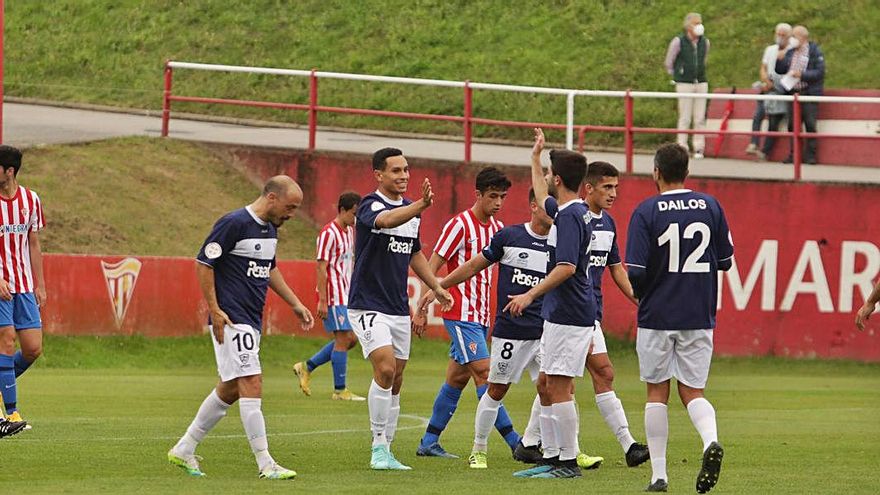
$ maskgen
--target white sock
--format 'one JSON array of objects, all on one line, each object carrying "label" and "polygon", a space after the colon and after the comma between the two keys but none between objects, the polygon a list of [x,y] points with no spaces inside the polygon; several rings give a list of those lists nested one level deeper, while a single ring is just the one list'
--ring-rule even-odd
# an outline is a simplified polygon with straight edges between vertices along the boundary
[{"label": "white sock", "polygon": [[575,408],[575,412],[577,416],[576,428],[575,437],[575,450],[578,455],[581,451],[580,450],[579,441],[580,423],[579,406],[573,394],[572,397],[572,401]]},{"label": "white sock", "polygon": [[392,397],[391,388],[385,389],[381,387],[373,380],[371,383],[368,394],[368,406],[373,437],[372,446],[384,445],[387,446],[388,442],[386,435],[386,428],[390,414]]},{"label": "white sock", "polygon": [[666,469],[666,451],[668,436],[668,416],[667,405],[662,403],[647,403],[645,407],[645,427],[648,447],[650,454],[652,470],[652,483],[659,479],[668,480]]},{"label": "white sock", "polygon": [[560,461],[572,460],[576,458],[579,453],[577,447],[578,415],[574,401],[553,404],[552,408],[556,426],[560,452]]},{"label": "white sock", "polygon": [[541,407],[539,398],[536,394],[535,400],[533,402],[529,419],[521,440],[522,444],[527,447],[532,446],[538,446],[541,442],[541,433],[540,418]]},{"label": "white sock", "polygon": [[709,401],[704,398],[698,398],[693,400],[688,404],[687,409],[691,420],[701,437],[703,442],[703,451],[705,451],[712,442],[717,442],[718,439],[715,412],[714,408]]},{"label": "white sock", "polygon": [[488,439],[494,424],[497,418],[499,409],[501,402],[494,399],[486,392],[479,401],[475,417],[475,433],[473,450],[478,451],[487,452]]},{"label": "white sock", "polygon": [[175,446],[174,450],[178,455],[187,456],[193,455],[196,447],[204,438],[209,431],[225,416],[230,405],[222,401],[217,394],[215,389],[205,398],[192,422],[184,435]]},{"label": "white sock", "polygon": [[397,428],[400,412],[400,395],[391,395],[391,405],[385,429],[385,435],[389,446],[393,441]]},{"label": "white sock", "polygon": [[559,456],[559,447],[555,422],[553,418],[553,410],[552,406],[542,406],[539,418],[541,429],[541,435],[543,450],[543,457],[547,459]]},{"label": "white sock", "polygon": [[268,451],[268,444],[264,417],[261,408],[261,398],[239,398],[239,404],[241,420],[247,437],[253,453],[254,453],[259,470],[262,471],[271,466],[274,462]]},{"label": "white sock", "polygon": [[596,395],[596,403],[600,413],[608,426],[615,435],[625,454],[635,441],[629,430],[628,423],[621,401],[616,396],[613,390],[608,392]]}]

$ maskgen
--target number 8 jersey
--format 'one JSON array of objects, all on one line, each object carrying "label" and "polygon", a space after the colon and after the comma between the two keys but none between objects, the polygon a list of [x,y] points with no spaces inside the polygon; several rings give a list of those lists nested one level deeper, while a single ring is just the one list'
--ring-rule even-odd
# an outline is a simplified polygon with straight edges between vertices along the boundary
[{"label": "number 8 jersey", "polygon": [[631,217],[627,234],[626,262],[630,270],[645,270],[641,281],[636,288],[639,296],[638,327],[655,330],[680,330],[711,329],[715,328],[719,263],[729,264],[733,256],[733,242],[723,210],[717,199],[709,195],[685,189],[666,191],[644,201],[636,209]]}]

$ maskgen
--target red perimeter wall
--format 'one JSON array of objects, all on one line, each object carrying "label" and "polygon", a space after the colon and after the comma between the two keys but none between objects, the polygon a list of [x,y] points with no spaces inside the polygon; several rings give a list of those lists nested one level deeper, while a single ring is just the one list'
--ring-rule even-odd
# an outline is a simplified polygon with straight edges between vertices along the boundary
[{"label": "red perimeter wall", "polygon": [[[725,208],[736,245],[736,269],[722,278],[715,349],[721,354],[848,358],[880,362],[880,317],[875,318],[863,334],[853,326],[853,313],[863,302],[880,271],[880,205],[880,188],[867,186],[705,179],[694,179],[688,186],[717,196]],[[203,331],[206,312],[195,276],[194,261],[186,258],[135,257],[143,262],[129,297],[117,295],[114,307],[108,287],[124,287],[123,283],[109,286],[100,262],[118,262],[123,256],[50,255],[46,257],[46,279],[51,301],[42,314],[47,332],[69,334],[139,333],[146,335],[185,335]],[[285,172],[298,179],[306,192],[303,212],[319,224],[333,219],[337,195],[348,188],[364,194],[374,189],[368,157],[337,154],[308,155],[297,152],[227,148],[257,178]],[[436,204],[423,215],[422,238],[425,249],[433,245],[445,220],[472,204],[475,167],[412,159],[412,182],[419,183],[428,176],[436,192]],[[636,176],[621,179],[620,197],[611,212],[618,224],[620,246],[623,251],[629,214],[639,202],[657,191],[649,178]],[[633,340],[636,308],[623,299],[611,280],[606,276],[606,332]],[[514,184],[499,218],[507,224],[527,221],[527,167],[509,167],[505,169]],[[314,266],[312,261],[281,261],[278,266],[305,303],[314,305]],[[270,295],[265,324],[268,333],[299,333],[293,317],[276,296]],[[431,336],[444,337],[438,316],[432,314]],[[113,310],[127,305],[124,317],[118,323]],[[419,287],[411,276],[411,296],[415,297]],[[324,334],[319,324],[313,335]]]}]

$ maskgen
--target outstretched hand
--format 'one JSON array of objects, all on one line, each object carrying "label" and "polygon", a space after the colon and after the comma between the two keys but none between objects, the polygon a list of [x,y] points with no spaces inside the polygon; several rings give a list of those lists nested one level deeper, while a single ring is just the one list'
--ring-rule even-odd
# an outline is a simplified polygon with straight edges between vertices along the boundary
[{"label": "outstretched hand", "polygon": [[422,200],[424,208],[430,207],[433,203],[434,195],[429,179],[425,178],[422,184]]},{"label": "outstretched hand", "polygon": [[534,145],[532,149],[532,156],[539,156],[543,150],[545,145],[545,137],[543,132],[541,128],[534,128],[534,137],[535,141]]}]

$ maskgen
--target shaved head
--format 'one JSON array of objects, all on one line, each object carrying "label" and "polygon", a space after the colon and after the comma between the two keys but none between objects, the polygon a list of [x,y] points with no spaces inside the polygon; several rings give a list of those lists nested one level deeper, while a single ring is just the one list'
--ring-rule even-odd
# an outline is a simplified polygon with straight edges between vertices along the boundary
[{"label": "shaved head", "polygon": [[264,186],[261,196],[253,203],[258,215],[263,219],[272,223],[279,228],[285,221],[290,219],[303,202],[303,192],[300,186],[290,177],[286,175],[277,175],[269,179]]},{"label": "shaved head", "polygon": [[290,177],[286,175],[277,175],[270,178],[264,185],[262,195],[266,198],[271,192],[280,197],[286,197],[291,194],[299,192],[301,196],[302,191],[299,185]]}]

